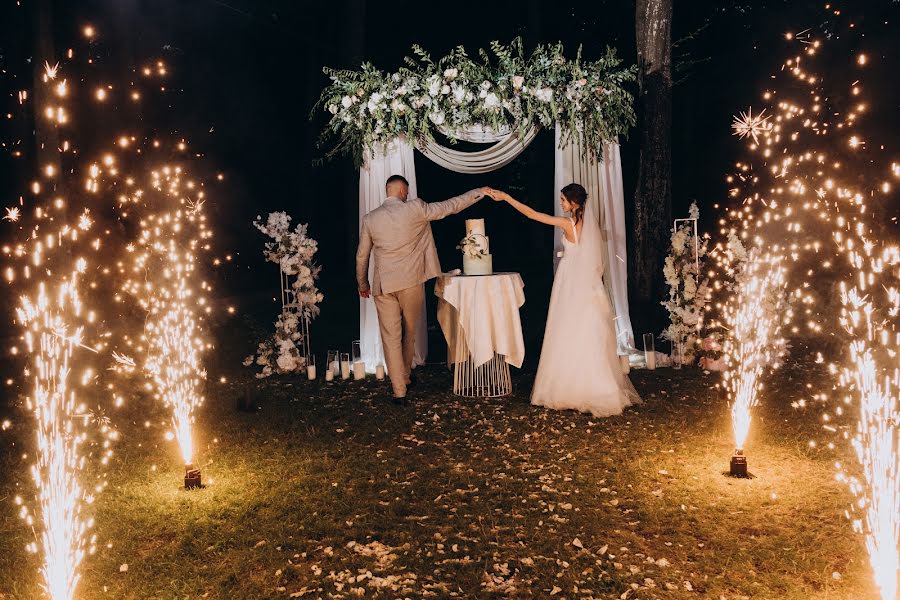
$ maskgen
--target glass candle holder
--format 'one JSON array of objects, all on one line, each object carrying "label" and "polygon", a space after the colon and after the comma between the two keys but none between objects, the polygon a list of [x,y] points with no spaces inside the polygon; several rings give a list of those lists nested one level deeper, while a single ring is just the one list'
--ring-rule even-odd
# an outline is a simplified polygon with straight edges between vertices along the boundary
[{"label": "glass candle holder", "polygon": [[654,337],[653,333],[643,333],[643,339],[645,359],[647,369],[652,370],[656,370],[656,357]]},{"label": "glass candle holder", "polygon": [[345,380],[350,378],[350,353],[340,353],[340,370],[341,378]]},{"label": "glass candle holder", "polygon": [[329,350],[327,355],[327,359],[326,370],[331,372],[333,377],[339,375],[339,354],[337,350]]}]

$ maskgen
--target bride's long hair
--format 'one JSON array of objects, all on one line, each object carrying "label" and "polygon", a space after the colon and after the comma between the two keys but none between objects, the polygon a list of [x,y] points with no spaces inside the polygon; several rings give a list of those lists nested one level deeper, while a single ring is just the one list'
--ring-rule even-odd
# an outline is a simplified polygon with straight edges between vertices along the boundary
[{"label": "bride's long hair", "polygon": [[573,214],[576,224],[583,220],[587,198],[587,193],[584,187],[576,183],[570,183],[561,189],[561,192],[569,202],[575,205],[575,209]]}]

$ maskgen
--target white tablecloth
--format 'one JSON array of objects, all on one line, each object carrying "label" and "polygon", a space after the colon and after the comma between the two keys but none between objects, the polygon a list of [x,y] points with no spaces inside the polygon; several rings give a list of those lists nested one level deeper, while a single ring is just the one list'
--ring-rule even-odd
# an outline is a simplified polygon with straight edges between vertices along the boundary
[{"label": "white tablecloth", "polygon": [[[519,273],[498,273],[493,275],[475,276],[443,275],[437,279],[435,293],[439,299],[437,316],[448,344],[448,363],[464,362],[469,352],[476,367],[489,361],[496,353],[504,356],[507,363],[519,369],[524,361],[525,351],[519,309],[525,303],[524,284]],[[458,339],[461,330],[464,339]]]}]

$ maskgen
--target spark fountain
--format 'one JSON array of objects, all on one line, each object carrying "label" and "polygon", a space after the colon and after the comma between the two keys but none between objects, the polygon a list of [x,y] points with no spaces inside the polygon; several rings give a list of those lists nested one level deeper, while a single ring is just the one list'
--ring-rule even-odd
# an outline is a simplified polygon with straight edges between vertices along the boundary
[{"label": "spark fountain", "polygon": [[780,336],[781,322],[784,306],[785,270],[779,248],[775,246],[772,253],[764,253],[758,248],[751,249],[747,259],[739,268],[733,295],[725,305],[723,317],[730,334],[725,338],[723,350],[726,361],[726,369],[723,374],[723,382],[730,403],[735,445],[735,450],[730,463],[730,476],[749,477],[744,447],[750,429],[752,408],[757,405],[762,384],[761,379],[765,370],[776,364],[783,347]]},{"label": "spark fountain", "polygon": [[[202,315],[209,313],[210,307],[206,295],[211,289],[209,283],[201,279],[198,270],[199,254],[210,249],[211,230],[207,226],[204,212],[205,192],[202,185],[187,176],[182,166],[166,164],[150,172],[146,188],[138,186],[139,177],[129,176],[124,178],[126,192],[118,197],[122,214],[139,213],[137,241],[128,246],[129,263],[121,268],[125,279],[122,289],[147,316],[141,340],[145,345],[142,366],[155,394],[171,412],[172,437],[177,441],[185,467],[185,489],[201,488],[201,470],[194,467],[195,451],[192,431],[195,411],[203,402],[202,389],[206,376],[200,356],[210,347],[202,338],[200,330]],[[95,185],[104,173],[98,165],[87,185]],[[184,142],[178,142],[175,150],[183,152],[186,146]],[[117,169],[107,169],[116,183]],[[153,147],[160,148],[158,141]]]},{"label": "spark fountain", "polygon": [[[24,336],[29,358],[28,376],[32,383],[27,405],[35,417],[38,443],[37,462],[32,468],[32,475],[38,491],[41,525],[40,545],[35,544],[31,549],[43,555],[42,573],[45,589],[52,600],[67,600],[72,598],[79,579],[78,568],[85,554],[87,531],[92,522],[82,514],[83,507],[91,500],[85,494],[80,480],[85,458],[81,448],[86,439],[85,429],[90,423],[86,408],[79,398],[70,376],[77,354],[83,354],[84,312],[79,291],[81,285],[80,276],[86,269],[86,262],[80,258],[69,273],[60,273],[54,281],[39,281],[32,295],[23,295],[17,310],[19,323],[25,328]],[[21,515],[31,524],[33,520],[23,503]],[[34,256],[37,263],[42,250],[39,242],[34,249]],[[75,230],[62,230],[60,236],[77,235]],[[49,248],[56,248],[52,234],[47,240]]]},{"label": "spark fountain", "polygon": [[[826,4],[831,28],[847,24],[845,34],[818,37],[810,30],[785,34],[792,53],[761,98],[769,105],[762,111],[740,113],[733,125],[734,133],[744,139],[755,159],[738,164],[738,170],[729,180],[732,198],[741,199],[741,206],[727,208],[720,233],[730,241],[718,245],[721,270],[727,274],[735,240],[783,240],[783,259],[791,309],[796,305],[806,324],[807,339],[825,344],[835,339],[846,356],[845,363],[828,365],[842,398],[822,417],[824,431],[848,442],[855,464],[837,463],[839,480],[844,481],[856,498],[848,513],[855,529],[865,535],[871,568],[882,600],[897,600],[900,568],[900,411],[898,404],[898,370],[900,295],[897,284],[900,251],[884,240],[891,214],[885,201],[893,189],[886,177],[871,177],[872,165],[878,162],[874,153],[885,148],[863,133],[860,126],[870,108],[862,98],[863,85],[858,73],[872,63],[854,44],[865,42],[864,33],[836,7]],[[814,70],[815,60],[827,47],[831,52],[828,70],[854,69],[847,87],[831,86]],[[758,371],[736,363],[726,386],[733,401],[759,378]],[[736,414],[737,401],[732,405],[736,444],[750,421]],[[849,55],[836,53],[831,46],[847,42],[854,48]],[[837,321],[843,330],[835,338],[821,334]],[[739,291],[731,314],[738,316],[745,301]],[[828,403],[831,390],[812,394],[814,401]],[[797,409],[807,406],[806,398],[792,402]],[[897,178],[900,174],[895,162],[888,172]],[[788,332],[797,334],[800,328],[794,324]],[[754,171],[753,161],[765,166]]]},{"label": "spark fountain", "polygon": [[[834,419],[828,412],[823,417],[825,429],[834,432],[841,430],[833,425],[849,411],[855,419],[855,427],[842,431],[854,449],[857,465],[837,464],[839,480],[845,482],[856,497],[850,513],[854,529],[865,535],[869,559],[882,600],[895,600],[898,596],[898,574],[900,570],[900,401],[900,369],[896,367],[900,346],[900,289],[897,282],[900,249],[880,239],[873,229],[885,207],[878,200],[870,207],[864,198],[881,198],[891,190],[886,179],[869,186],[874,189],[861,189],[836,177],[836,172],[829,181],[828,190],[842,214],[835,221],[834,242],[849,267],[846,278],[840,283],[841,310],[840,324],[847,334],[847,358],[842,367],[831,365],[832,372],[839,372],[839,388],[844,391],[843,404],[836,407]],[[897,176],[896,165],[890,169]],[[857,59],[859,66],[867,61]],[[850,148],[859,147],[851,141]]]},{"label": "spark fountain", "polygon": [[841,383],[852,403],[858,405],[859,416],[856,433],[851,442],[863,471],[860,477],[841,470],[840,477],[858,497],[857,508],[863,515],[854,520],[854,529],[866,533],[866,544],[877,584],[883,600],[894,600],[897,596],[897,577],[900,558],[897,547],[900,540],[900,477],[898,461],[898,444],[900,429],[900,407],[897,402],[900,391],[900,368],[888,366],[895,364],[900,342],[898,338],[896,318],[900,310],[900,291],[895,287],[886,287],[884,264],[898,264],[896,248],[884,250],[882,255],[873,252],[873,245],[861,239],[862,245],[849,250],[850,261],[858,266],[861,275],[854,286],[843,286],[841,324],[849,334],[849,363],[841,369]]},{"label": "spark fountain", "polygon": [[[41,556],[42,587],[52,600],[71,600],[80,580],[79,568],[85,555],[93,551],[96,540],[89,532],[94,522],[85,509],[105,485],[105,481],[89,487],[85,482],[96,458],[105,464],[110,455],[109,442],[115,439],[115,431],[88,410],[88,399],[98,396],[96,356],[104,344],[91,342],[98,334],[97,314],[86,306],[85,298],[94,284],[97,269],[89,257],[103,246],[100,236],[91,238],[93,220],[87,208],[79,213],[73,226],[66,221],[67,201],[58,193],[63,186],[52,164],[43,169],[42,179],[32,183],[27,212],[24,197],[18,207],[7,208],[6,220],[16,224],[25,240],[2,247],[8,264],[5,270],[6,281],[21,290],[15,317],[26,349],[26,406],[35,421],[37,450],[31,473],[37,491],[34,511],[23,498],[16,498],[21,516],[35,532],[36,540],[28,549]],[[64,99],[69,95],[65,79],[59,79],[58,65],[47,65],[43,81],[60,105],[47,108],[45,117],[61,132],[68,119]],[[75,150],[69,141],[61,143],[60,154]],[[106,436],[106,442],[98,441],[97,435]]]}]

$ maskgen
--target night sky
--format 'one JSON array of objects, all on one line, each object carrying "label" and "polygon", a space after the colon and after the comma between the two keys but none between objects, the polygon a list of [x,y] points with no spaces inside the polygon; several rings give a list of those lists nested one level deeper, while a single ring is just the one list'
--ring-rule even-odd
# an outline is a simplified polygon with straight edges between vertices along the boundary
[{"label": "night sky", "polygon": [[[210,173],[224,173],[225,183],[214,187],[209,209],[220,247],[235,252],[236,263],[218,274],[218,294],[237,304],[242,313],[268,328],[276,315],[277,271],[261,257],[263,238],[251,225],[255,216],[279,209],[310,225],[309,234],[319,240],[325,303],[313,330],[315,351],[347,346],[358,334],[352,257],[356,246],[358,173],[349,158],[316,165],[328,149],[315,145],[327,114],[308,115],[326,81],[322,66],[353,68],[365,59],[385,70],[394,70],[416,42],[438,57],[460,43],[471,51],[522,35],[526,48],[561,40],[573,55],[580,43],[587,58],[599,57],[606,45],[615,46],[628,64],[635,62],[633,4],[628,2],[565,0],[552,1],[438,2],[338,0],[317,3],[292,0],[57,0],[53,4],[53,43],[58,55],[70,47],[94,57],[92,80],[98,71],[112,83],[132,78],[131,69],[157,57],[166,61],[172,72],[165,94],[142,105],[140,111],[86,106],[74,119],[78,137],[100,147],[136,118],[142,130],[186,136]],[[786,51],[784,32],[820,26],[826,17],[820,2],[775,0],[737,1],[677,0],[674,7],[675,71],[673,150],[674,215],[682,216],[693,199],[699,202],[707,228],[716,222],[712,204],[726,200],[724,177],[743,149],[730,132],[731,116],[757,102],[769,74],[780,67]],[[31,88],[29,61],[34,39],[29,27],[29,4],[5,0],[0,7],[0,103],[5,117],[0,125],[0,201],[12,207],[36,172],[29,114],[16,103],[16,91]],[[486,217],[497,269],[523,272],[528,300],[523,314],[530,355],[536,357],[551,286],[551,229],[522,220],[505,206],[484,202],[465,215]],[[865,49],[873,56],[874,88],[867,91],[874,115],[870,122],[890,153],[898,131],[897,59],[900,55],[900,5],[888,0],[847,2],[847,13],[867,35],[835,43],[835,53]],[[416,165],[420,197],[437,201],[482,184],[506,189],[537,208],[553,210],[553,133],[545,131],[515,163],[485,177],[448,173],[419,155]],[[434,227],[444,269],[460,266],[456,244],[463,233],[462,215]],[[634,186],[638,153],[632,142],[623,141],[626,211]],[[99,40],[89,47],[79,33],[87,22],[98,28]],[[431,347],[441,349],[440,332],[434,329]],[[637,314],[636,332],[651,327]],[[10,148],[22,149],[25,156],[13,158]],[[837,60],[834,75],[842,76]]]}]

